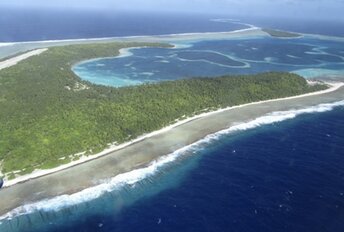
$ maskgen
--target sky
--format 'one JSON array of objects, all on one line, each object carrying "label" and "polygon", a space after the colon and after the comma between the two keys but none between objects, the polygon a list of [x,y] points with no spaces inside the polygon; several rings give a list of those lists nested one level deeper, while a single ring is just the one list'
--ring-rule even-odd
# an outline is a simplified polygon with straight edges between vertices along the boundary
[{"label": "sky", "polygon": [[272,16],[301,18],[322,19],[334,19],[340,21],[344,21],[344,17],[342,12],[344,8],[344,0],[0,0],[0,8],[8,6],[22,8],[56,8],[86,10],[109,10],[113,11],[128,10],[137,11],[178,12],[195,12],[207,14],[211,13],[260,16],[265,15]]}]

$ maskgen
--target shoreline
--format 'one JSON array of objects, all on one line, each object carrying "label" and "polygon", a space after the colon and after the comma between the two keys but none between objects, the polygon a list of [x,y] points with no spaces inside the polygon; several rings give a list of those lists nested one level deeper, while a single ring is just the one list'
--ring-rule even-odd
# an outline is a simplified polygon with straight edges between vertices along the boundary
[{"label": "shoreline", "polygon": [[[74,67],[91,62],[102,60],[112,59],[117,58],[123,58],[132,56],[134,54],[130,51],[132,50],[145,48],[149,48],[146,46],[142,46],[140,47],[134,47],[122,48],[118,50],[118,54],[116,56],[116,54],[112,56],[108,57],[101,57],[89,59],[83,60],[75,63],[71,65],[71,70],[76,74],[75,70],[74,72]],[[82,79],[81,77],[80,79]]]},{"label": "shoreline", "polygon": [[145,178],[140,174],[146,170],[154,171],[157,165],[163,162],[171,161],[171,156],[176,157],[191,146],[203,141],[212,141],[213,137],[227,131],[244,130],[271,123],[279,122],[282,114],[282,120],[290,119],[301,113],[323,112],[336,105],[343,105],[344,87],[343,83],[337,83],[331,90],[327,89],[318,94],[310,93],[303,97],[295,96],[280,100],[274,99],[262,102],[249,103],[244,105],[232,107],[227,110],[223,109],[216,113],[212,112],[204,113],[205,116],[191,119],[187,122],[178,121],[180,125],[150,136],[128,146],[92,160],[92,162],[86,162],[67,169],[11,186],[0,190],[0,215],[4,215],[2,219],[26,213],[39,207],[43,206],[53,210],[56,204],[62,207],[66,204],[83,201],[107,192],[116,187],[119,179],[121,184],[132,181],[130,178]]},{"label": "shoreline", "polygon": [[33,56],[39,55],[44,52],[48,50],[48,48],[40,48],[42,49],[38,49],[27,52],[23,54],[18,55],[0,62],[0,70],[7,68],[8,68],[15,65],[20,62]]},{"label": "shoreline", "polygon": [[3,188],[9,188],[17,184],[29,181],[33,179],[38,179],[41,177],[56,173],[79,165],[99,158],[107,155],[111,153],[125,148],[151,137],[155,136],[192,121],[212,115],[231,110],[249,106],[279,101],[296,99],[306,97],[319,95],[329,93],[335,91],[344,86],[344,83],[340,82],[323,82],[330,86],[328,89],[310,93],[282,98],[273,99],[262,101],[260,101],[234,106],[224,108],[213,111],[203,113],[181,120],[176,120],[176,122],[170,125],[155,131],[142,135],[135,139],[118,145],[110,145],[110,147],[96,154],[88,156],[83,156],[79,160],[73,161],[67,164],[61,165],[55,168],[42,170],[36,170],[32,173],[21,176],[11,180],[4,179],[4,183]]},{"label": "shoreline", "polygon": [[[78,44],[100,43],[119,42],[144,42],[171,43],[169,44],[184,42],[184,43],[202,40],[212,40],[233,39],[263,37],[271,37],[268,33],[264,32],[263,29],[254,25],[249,25],[251,26],[243,29],[230,31],[208,32],[182,33],[176,33],[156,35],[147,35],[125,36],[104,37],[98,38],[84,38],[68,39],[54,40],[32,41],[8,42],[0,42],[0,59],[1,59],[21,53],[36,49],[59,46]],[[302,33],[291,31],[286,31],[292,33],[297,33],[301,36],[293,39],[304,38],[344,42],[344,38],[337,36],[332,36],[307,33]],[[278,38],[282,40],[287,38]]]},{"label": "shoreline", "polygon": [[35,41],[16,42],[10,43],[5,42],[3,43],[0,42],[0,59],[13,55],[20,52],[23,52],[34,49],[51,47],[56,46],[60,46],[78,44],[98,43],[117,42],[151,42],[166,43],[182,41],[186,41],[220,39],[224,39],[239,38],[245,36],[268,36],[268,34],[264,32],[258,27],[250,28],[232,31],[212,32],[188,33],[155,35],[133,36],[103,37],[104,38],[93,38],[73,39],[57,40]]},{"label": "shoreline", "polygon": [[[63,45],[83,43],[86,42],[113,42],[117,41],[126,40],[141,41],[145,39],[159,40],[164,39],[172,39],[172,41],[183,39],[179,37],[195,37],[194,40],[198,37],[202,38],[202,36],[230,35],[241,34],[245,35],[248,32],[255,32],[259,35],[264,35],[269,36],[269,33],[264,32],[262,28],[257,26],[251,25],[251,27],[230,31],[206,32],[182,33],[161,34],[153,35],[147,35],[125,36],[118,36],[102,37],[80,38],[65,39],[37,40],[30,41],[8,42],[0,42],[0,50],[2,47],[11,46],[29,44],[44,44],[48,45],[50,43],[63,43]],[[286,32],[295,33],[299,34],[300,36],[295,38],[298,38],[303,36],[310,37],[315,37],[320,39],[329,40],[333,40],[344,41],[344,37],[337,36],[317,34],[296,32],[287,30]],[[284,37],[276,37],[282,39]],[[279,30],[278,28],[273,30]],[[279,31],[284,31],[283,29]]]},{"label": "shoreline", "polygon": [[247,28],[230,31],[208,32],[181,33],[162,34],[152,35],[147,35],[125,36],[103,37],[81,38],[72,39],[50,40],[25,41],[13,42],[0,42],[0,47],[7,46],[11,46],[21,44],[42,43],[46,43],[67,42],[74,42],[95,41],[102,41],[118,39],[139,39],[139,40],[147,38],[160,38],[158,37],[167,38],[179,37],[188,36],[199,36],[206,35],[227,34],[233,34],[245,32],[250,31],[261,31],[260,27],[253,26]]},{"label": "shoreline", "polygon": [[[21,208],[27,204],[51,199],[63,195],[67,197],[80,192],[99,185],[111,179],[119,177],[129,172],[134,172],[139,169],[145,168],[176,151],[182,150],[201,140],[206,136],[228,129],[252,119],[267,112],[276,112],[275,110],[293,109],[314,104],[314,102],[330,102],[334,99],[344,100],[344,82],[331,82],[324,79],[324,83],[331,86],[325,90],[287,97],[254,102],[209,111],[185,118],[177,119],[167,126],[155,131],[140,136],[127,142],[119,144],[109,144],[108,148],[96,154],[86,156],[81,153],[80,159],[51,169],[37,170],[29,174],[23,175],[11,180],[6,180],[0,192],[0,223],[2,215],[14,209]],[[40,53],[26,56],[32,52],[42,50],[46,51],[49,47],[76,44],[122,42],[164,42],[174,45],[174,49],[199,40],[211,40],[251,38],[264,38],[269,36],[258,27],[249,28],[225,32],[208,32],[137,36],[95,38],[18,42],[0,43],[0,58],[6,50],[13,54],[17,51],[24,51],[24,53],[0,62],[0,70],[14,65],[23,60]],[[307,38],[316,38],[320,40],[333,40],[344,41],[344,38],[332,36],[299,33]],[[108,59],[124,57],[130,55],[130,50],[144,47],[121,48],[118,55],[110,57]],[[70,67],[74,74],[73,66],[82,63],[107,58],[101,57],[95,59],[82,61]],[[9,66],[1,67],[2,63],[19,57],[23,59],[11,61]],[[331,99],[328,95],[335,96]],[[238,117],[235,112],[240,112]],[[306,81],[311,84],[311,80]]]},{"label": "shoreline", "polygon": [[[170,125],[155,131],[142,135],[135,139],[118,145],[112,144],[106,149],[94,155],[86,156],[81,153],[80,159],[51,169],[41,170],[36,170],[32,173],[18,177],[12,180],[5,180],[4,187],[0,191],[0,198],[5,200],[0,205],[0,216],[5,212],[30,202],[35,202],[64,194],[71,194],[96,185],[112,177],[143,167],[176,150],[182,146],[188,146],[206,135],[210,135],[230,126],[235,126],[229,123],[240,123],[253,118],[261,113],[272,112],[276,109],[293,109],[293,107],[300,107],[299,102],[307,102],[307,99],[316,98],[308,102],[329,102],[328,95],[334,96],[338,90],[342,95],[337,95],[337,99],[343,100],[344,84],[342,80],[330,82],[324,79],[324,83],[332,86],[325,90],[295,96],[248,103],[224,108],[173,121]],[[175,34],[168,38],[166,36],[150,38],[149,42],[167,42],[174,45],[173,50],[190,42],[200,39],[233,39],[246,37],[251,38],[258,36],[265,36],[256,29],[249,28],[237,31],[218,33],[189,33],[182,36]],[[99,40],[103,43],[110,42],[129,42],[136,41],[147,36],[138,36],[132,39],[124,40]],[[120,57],[124,55],[130,55],[130,50],[143,47],[122,48],[119,55],[108,58]],[[47,47],[65,45],[61,43],[48,42],[39,46]],[[180,140],[179,137],[173,137],[174,131],[181,131],[186,135],[180,135],[185,140]],[[43,50],[49,48],[34,48],[35,50],[7,59],[10,60],[38,50]],[[232,112],[240,111],[242,115],[236,119],[231,117]],[[92,43],[96,40],[86,39],[80,42]],[[154,154],[149,154],[150,146],[154,147]],[[168,142],[158,137],[171,137]],[[221,120],[220,127],[215,119]],[[94,59],[106,59],[106,56]],[[0,57],[2,47],[0,42]],[[225,113],[228,118],[222,118]],[[282,106],[275,107],[276,103]],[[11,65],[16,65],[20,60]],[[70,44],[76,41],[71,40]],[[90,60],[80,62],[90,62]],[[198,125],[198,127],[193,126],[189,125]],[[103,166],[107,167],[102,170]],[[95,171],[99,170],[100,174]]]},{"label": "shoreline", "polygon": [[[207,32],[183,33],[160,34],[156,35],[147,35],[125,36],[103,37],[97,38],[95,37],[89,38],[62,39],[52,40],[23,41],[17,42],[0,42],[0,58],[5,58],[19,52],[23,52],[34,49],[55,46],[90,43],[119,42],[167,42],[188,41],[210,39],[226,39],[235,38],[243,36],[270,36],[268,33],[264,32],[262,28],[252,25],[250,27],[231,31]],[[302,37],[315,38],[323,40],[327,40],[344,41],[344,38],[338,36],[334,36],[306,33],[302,33],[291,31],[286,31],[292,33],[297,33]],[[9,53],[5,54],[1,54],[4,50],[9,50]]]}]

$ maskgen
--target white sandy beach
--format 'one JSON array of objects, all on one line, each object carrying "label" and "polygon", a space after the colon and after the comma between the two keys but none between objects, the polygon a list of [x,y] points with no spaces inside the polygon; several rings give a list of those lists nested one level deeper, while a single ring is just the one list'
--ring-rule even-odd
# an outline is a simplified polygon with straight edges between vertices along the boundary
[{"label": "white sandy beach", "polygon": [[259,28],[255,27],[239,30],[233,31],[215,32],[193,33],[186,33],[174,34],[135,36],[113,37],[94,38],[76,39],[55,40],[37,41],[18,42],[10,43],[1,43],[0,50],[0,58],[4,58],[16,54],[14,53],[24,52],[29,50],[38,49],[56,46],[78,44],[96,43],[113,42],[145,42],[170,43],[182,41],[208,40],[227,39],[231,39],[244,37],[261,36],[269,36]]},{"label": "white sandy beach", "polygon": [[[338,82],[326,82],[330,86],[328,89],[320,91],[305,94],[283,98],[274,99],[249,103],[231,107],[223,108],[215,111],[207,112],[191,117],[181,120],[179,120],[175,123],[161,129],[141,136],[131,141],[118,145],[112,145],[108,148],[99,153],[93,155],[87,156],[81,156],[80,160],[73,161],[69,163],[55,168],[44,170],[36,170],[30,174],[24,175],[11,180],[5,179],[4,187],[7,187],[36,178],[57,172],[61,171],[68,168],[81,164],[100,157],[129,146],[133,144],[148,138],[162,133],[172,129],[188,122],[211,115],[216,114],[238,108],[254,105],[271,102],[275,102],[285,100],[301,98],[329,93],[337,90],[344,85],[344,83]],[[314,84],[311,81],[310,84]]]},{"label": "white sandy beach", "polygon": [[[3,58],[12,55],[16,53],[23,52],[30,50],[62,45],[81,44],[89,43],[116,42],[166,42],[171,43],[181,41],[193,41],[197,40],[218,39],[233,39],[237,38],[246,37],[269,36],[266,32],[262,31],[262,29],[253,25],[247,25],[249,28],[234,31],[214,32],[191,33],[169,34],[157,35],[133,36],[113,37],[91,38],[73,39],[55,40],[33,41],[18,42],[8,43],[0,43],[0,58]],[[343,41],[344,38],[336,36],[328,36],[312,34],[302,33],[298,33],[301,35],[306,37],[326,40]]]},{"label": "white sandy beach", "polygon": [[[273,112],[277,109],[294,109],[306,102],[305,106],[309,106],[314,103],[333,102],[333,99],[342,100],[342,96],[344,83],[328,81],[329,88],[325,90],[296,96],[256,102],[224,108],[177,120],[170,125],[161,129],[141,136],[135,139],[122,144],[110,143],[108,148],[99,153],[88,156],[83,152],[70,156],[81,158],[55,168],[43,170],[36,170],[30,174],[19,176],[11,180],[5,179],[4,188],[0,193],[3,203],[0,202],[0,212],[3,213],[21,205],[27,201],[35,202],[35,201],[63,194],[71,194],[92,186],[98,185],[103,180],[141,167],[183,147],[198,141],[208,135],[230,127],[238,123],[244,122],[246,117],[251,120],[265,112]],[[237,31],[218,33],[194,33],[156,36],[152,37],[147,36],[120,38],[107,38],[78,40],[31,42],[19,43],[1,47],[0,52],[4,49],[12,47],[18,52],[33,50],[4,61],[0,62],[0,70],[14,65],[23,60],[46,51],[48,47],[60,45],[100,42],[135,42],[139,40],[145,42],[165,42],[175,45],[174,49],[186,46],[190,42],[202,39],[226,39],[256,36],[268,36],[257,27]],[[119,57],[131,56],[131,48],[124,48],[119,51]],[[239,111],[239,117],[235,114]],[[314,83],[308,80],[309,84]],[[149,147],[148,151],[144,150]]]},{"label": "white sandy beach", "polygon": [[38,49],[28,52],[25,53],[14,57],[0,62],[0,70],[16,65],[17,63],[26,59],[33,56],[38,55],[49,49],[46,48],[41,48],[43,49]]},{"label": "white sandy beach", "polygon": [[100,156],[83,157],[71,168],[59,167],[60,171],[52,172],[48,175],[38,176],[42,172],[37,169],[36,178],[5,188],[0,191],[0,215],[4,215],[11,211],[10,215],[20,213],[40,205],[54,204],[62,205],[66,202],[84,201],[115,188],[118,180],[131,182],[133,178],[142,178],[148,173],[155,172],[156,167],[167,160],[172,162],[174,158],[184,154],[185,149],[191,149],[216,138],[223,133],[240,130],[245,130],[259,126],[293,118],[300,114],[327,111],[336,106],[343,105],[344,88],[343,83],[331,83],[332,87],[324,91],[285,98],[258,102],[228,108],[206,113],[177,122],[170,126],[146,135],[128,143],[106,149],[114,152],[96,154]]},{"label": "white sandy beach", "polygon": [[[17,177],[15,179],[9,180],[5,177],[4,187],[8,187],[16,184],[22,182],[64,170],[69,168],[100,157],[110,153],[124,148],[138,142],[176,127],[196,119],[233,109],[247,106],[269,102],[300,98],[308,96],[318,95],[328,93],[336,90],[343,86],[344,84],[339,82],[326,83],[331,87],[326,90],[290,97],[263,101],[245,104],[221,109],[214,111],[204,113],[181,120],[176,121],[176,123],[156,131],[141,136],[134,140],[118,145],[109,145],[109,148],[99,153],[93,155],[87,156],[82,155],[80,159],[52,169],[42,170],[36,170],[30,174]],[[251,28],[236,31],[219,33],[220,32],[212,33],[192,33],[158,36],[160,40],[164,37],[169,39],[182,36],[184,39],[189,37],[194,38],[201,35],[204,37],[210,36],[212,39],[214,36],[225,35],[241,35],[247,33],[257,33],[260,29],[252,26]],[[23,60],[35,55],[38,55],[46,51],[49,48],[40,48],[14,57],[1,62],[0,63],[0,70],[14,65]],[[124,48],[119,50],[119,55],[116,57],[124,57],[132,55],[131,50],[141,48],[143,47],[133,47],[129,48]],[[64,40],[68,42],[77,41],[90,41],[93,39],[87,39],[83,40]],[[142,36],[140,37],[129,37],[132,38],[144,38],[142,37],[150,38],[147,36]],[[56,41],[43,41],[40,43],[47,43],[54,42]],[[178,48],[179,44],[174,44],[174,48]],[[105,40],[108,38],[101,38],[95,40]],[[84,152],[71,156],[76,157]],[[89,62],[90,60],[80,62]],[[98,59],[104,59],[103,57]]]}]

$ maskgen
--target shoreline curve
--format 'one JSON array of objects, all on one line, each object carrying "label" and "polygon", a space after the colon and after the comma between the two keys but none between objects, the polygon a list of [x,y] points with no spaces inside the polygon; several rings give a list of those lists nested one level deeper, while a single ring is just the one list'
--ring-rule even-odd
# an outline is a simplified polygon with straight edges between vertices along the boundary
[{"label": "shoreline curve", "polygon": [[62,195],[69,195],[100,184],[109,178],[144,167],[164,156],[198,141],[209,135],[236,125],[247,122],[272,112],[290,110],[295,110],[324,103],[331,103],[343,100],[344,92],[344,83],[337,82],[329,89],[308,94],[279,99],[274,99],[266,101],[245,104],[202,114],[176,123],[168,127],[141,137],[127,145],[96,158],[93,157],[92,162],[85,162],[75,166],[37,178],[33,178],[28,181],[15,184],[0,191],[0,216],[20,206],[32,202],[36,202]]},{"label": "shoreline curve", "polygon": [[212,111],[207,112],[190,117],[182,120],[178,120],[174,123],[170,125],[160,129],[141,136],[133,140],[117,145],[113,145],[106,149],[96,154],[85,157],[80,158],[79,160],[73,161],[67,164],[61,165],[55,168],[43,170],[37,170],[32,173],[21,176],[11,180],[7,180],[5,179],[4,183],[3,188],[7,188],[17,184],[25,182],[58,172],[93,160],[109,154],[110,153],[120,150],[139,142],[145,139],[162,133],[167,132],[172,129],[194,120],[230,110],[244,107],[272,102],[294,99],[324,94],[329,93],[335,91],[344,86],[344,83],[338,82],[323,82],[330,86],[328,89],[310,93],[299,95],[282,98],[273,99],[248,103],[240,105],[228,107]]}]

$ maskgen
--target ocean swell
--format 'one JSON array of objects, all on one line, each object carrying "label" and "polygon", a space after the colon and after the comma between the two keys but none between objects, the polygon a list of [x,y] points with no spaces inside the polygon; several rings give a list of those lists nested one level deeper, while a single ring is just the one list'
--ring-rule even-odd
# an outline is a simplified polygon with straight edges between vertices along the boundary
[{"label": "ocean swell", "polygon": [[146,167],[138,169],[125,173],[116,176],[107,180],[103,180],[101,184],[70,195],[63,195],[33,203],[26,204],[15,209],[0,217],[0,230],[1,228],[2,221],[11,220],[22,215],[26,215],[37,212],[48,212],[57,211],[86,202],[96,199],[107,193],[115,191],[123,187],[132,187],[140,181],[157,173],[161,168],[187,153],[195,151],[218,139],[223,135],[239,131],[243,131],[269,124],[275,123],[294,118],[302,114],[319,113],[329,111],[339,106],[344,106],[344,100],[336,102],[318,105],[294,110],[273,112],[257,118],[251,121],[239,123],[221,131],[207,136],[201,140],[180,149],[157,160],[152,162]]}]

